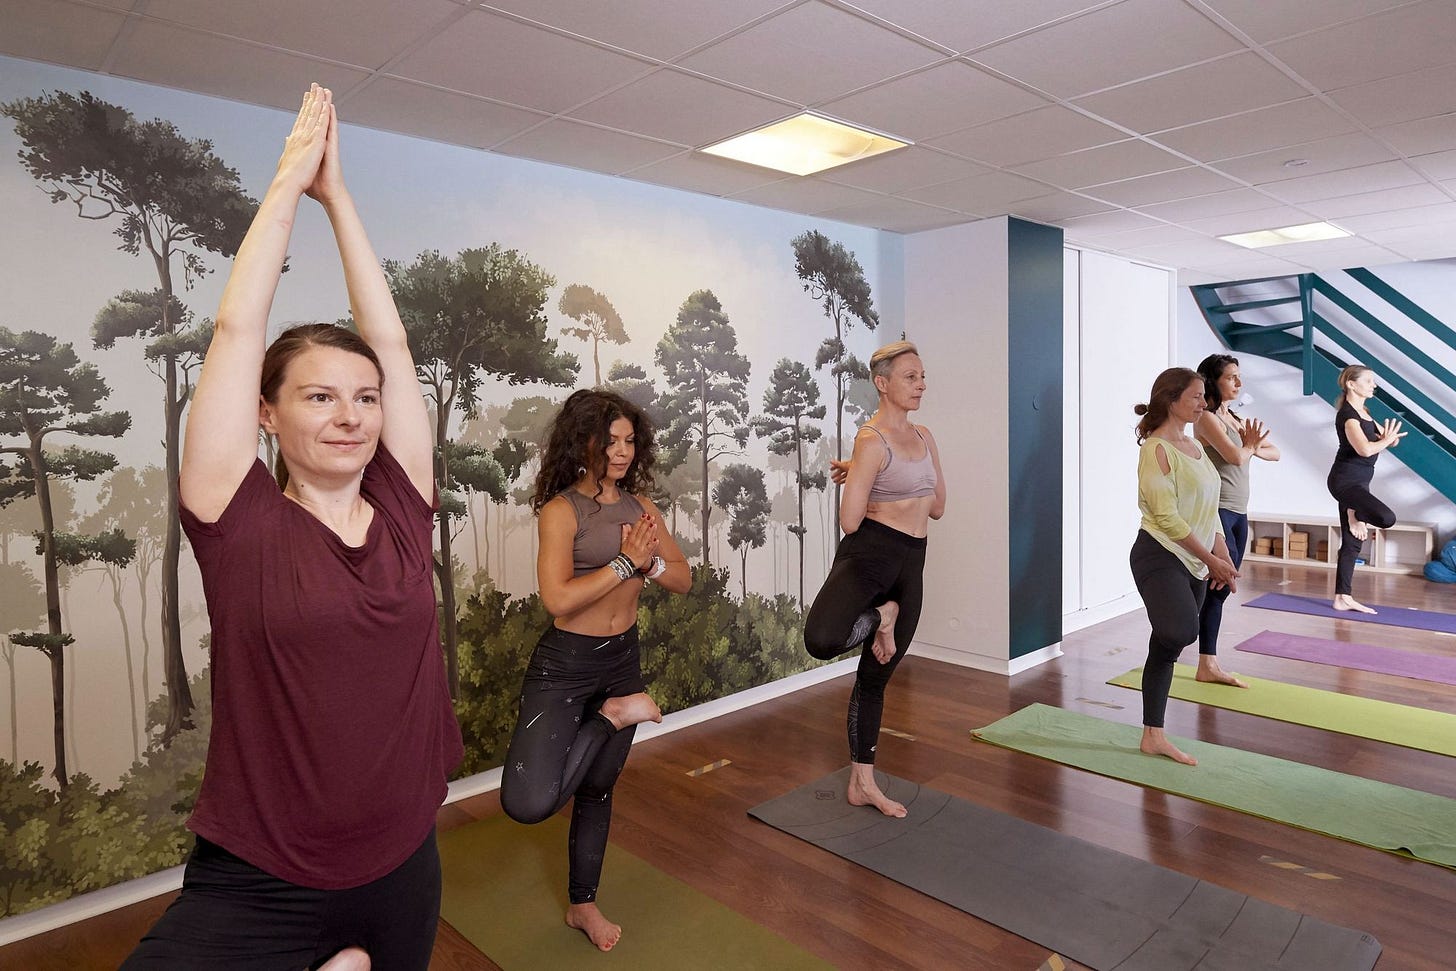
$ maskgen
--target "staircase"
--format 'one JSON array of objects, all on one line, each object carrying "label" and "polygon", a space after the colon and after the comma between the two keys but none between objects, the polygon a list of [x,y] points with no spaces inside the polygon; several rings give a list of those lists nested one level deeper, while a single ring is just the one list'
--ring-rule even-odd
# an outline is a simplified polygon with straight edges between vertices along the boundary
[{"label": "staircase", "polygon": [[[1456,332],[1365,268],[1343,271],[1377,298],[1383,309],[1379,316],[1338,288],[1333,282],[1315,273],[1194,286],[1190,289],[1204,316],[1223,344],[1236,354],[1261,356],[1287,364],[1303,373],[1303,393],[1332,401],[1338,392],[1338,373],[1350,363],[1361,363],[1375,370],[1379,388],[1366,407],[1378,422],[1392,417],[1401,421],[1407,434],[1396,451],[1399,459],[1451,502],[1456,502],[1456,416],[1421,390],[1421,386],[1456,388],[1456,376],[1404,335],[1422,330],[1450,348],[1456,348]],[[1384,348],[1378,357],[1373,349],[1377,340]],[[1385,321],[1401,321],[1399,332]]]}]

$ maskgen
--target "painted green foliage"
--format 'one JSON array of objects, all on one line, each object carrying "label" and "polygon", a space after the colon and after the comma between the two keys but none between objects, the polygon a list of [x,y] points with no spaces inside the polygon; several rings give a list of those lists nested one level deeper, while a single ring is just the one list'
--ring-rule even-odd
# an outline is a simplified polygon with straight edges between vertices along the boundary
[{"label": "painted green foliage", "polygon": [[797,522],[788,527],[798,540],[798,588],[800,601],[805,602],[804,577],[804,495],[807,490],[824,489],[828,481],[824,470],[805,472],[803,446],[819,440],[823,431],[814,423],[825,418],[826,408],[819,401],[819,390],[806,365],[781,357],[772,374],[769,387],[764,394],[764,412],[751,422],[755,435],[767,439],[770,453],[777,455],[793,455],[795,464],[795,489],[797,500]]}]

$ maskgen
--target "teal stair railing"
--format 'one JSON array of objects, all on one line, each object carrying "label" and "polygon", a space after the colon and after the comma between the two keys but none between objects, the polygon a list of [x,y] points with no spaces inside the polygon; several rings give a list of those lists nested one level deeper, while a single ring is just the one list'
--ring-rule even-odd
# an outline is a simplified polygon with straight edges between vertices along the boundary
[{"label": "teal stair railing", "polygon": [[[1262,356],[1302,371],[1304,393],[1332,401],[1337,393],[1338,372],[1355,361],[1375,370],[1379,388],[1367,406],[1377,422],[1396,417],[1409,433],[1401,442],[1397,457],[1449,500],[1456,502],[1456,417],[1424,388],[1456,388],[1456,375],[1409,337],[1419,331],[1456,350],[1456,332],[1370,271],[1362,268],[1343,271],[1378,300],[1357,301],[1328,279],[1316,273],[1199,285],[1190,288],[1205,318],[1222,343],[1234,353]],[[1378,315],[1367,307],[1369,301],[1381,305]]]}]

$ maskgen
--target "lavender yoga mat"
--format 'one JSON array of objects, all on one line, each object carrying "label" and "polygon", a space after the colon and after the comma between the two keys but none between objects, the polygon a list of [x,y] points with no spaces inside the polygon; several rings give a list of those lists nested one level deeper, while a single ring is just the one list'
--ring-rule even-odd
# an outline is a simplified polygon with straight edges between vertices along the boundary
[{"label": "lavender yoga mat", "polygon": [[1236,646],[1239,651],[1313,662],[1446,684],[1456,685],[1456,656],[1431,655],[1369,645],[1323,639],[1265,630]]},{"label": "lavender yoga mat", "polygon": [[1337,611],[1325,600],[1274,593],[1269,593],[1247,602],[1244,606],[1321,616],[1339,619],[1450,633],[1456,633],[1456,615],[1436,612],[1371,604],[1379,612],[1373,615],[1352,611]]}]

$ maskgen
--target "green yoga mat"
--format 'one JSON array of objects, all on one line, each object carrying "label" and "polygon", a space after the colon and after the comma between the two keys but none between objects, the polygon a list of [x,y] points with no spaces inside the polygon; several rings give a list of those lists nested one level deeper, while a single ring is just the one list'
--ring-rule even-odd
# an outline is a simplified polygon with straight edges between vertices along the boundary
[{"label": "green yoga mat", "polygon": [[[1251,687],[1244,689],[1195,681],[1195,667],[1177,664],[1169,697],[1450,756],[1456,756],[1456,715],[1257,678],[1242,677]],[[1108,684],[1139,690],[1143,668],[1137,668],[1109,680]]]},{"label": "green yoga mat", "polygon": [[443,870],[442,916],[483,953],[506,970],[586,966],[648,968],[757,968],[824,969],[832,966],[624,850],[608,845],[601,888],[602,912],[624,928],[622,938],[612,952],[598,952],[581,932],[565,926],[568,820],[558,815],[536,826],[523,826],[501,815],[441,833],[438,838]]},{"label": "green yoga mat", "polygon": [[1456,868],[1456,800],[1307,765],[1189,739],[1174,738],[1175,745],[1199,759],[1199,765],[1191,768],[1165,758],[1143,755],[1138,749],[1142,729],[1035,703],[971,734],[980,740],[1104,775],[1450,868]]}]

